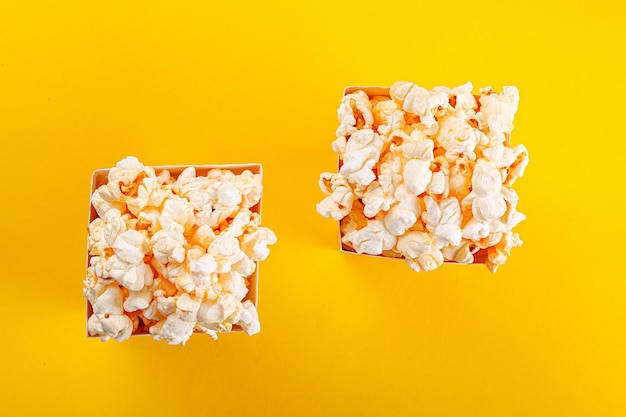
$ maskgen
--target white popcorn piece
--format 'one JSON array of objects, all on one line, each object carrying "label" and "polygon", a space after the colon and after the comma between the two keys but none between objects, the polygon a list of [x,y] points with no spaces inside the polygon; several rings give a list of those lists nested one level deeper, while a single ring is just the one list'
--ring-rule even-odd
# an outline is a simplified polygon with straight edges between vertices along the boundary
[{"label": "white popcorn piece", "polygon": [[200,225],[196,230],[192,236],[191,240],[188,242],[191,244],[200,246],[204,248],[208,248],[208,247],[215,237],[216,236],[214,230],[208,225]]},{"label": "white popcorn piece", "polygon": [[184,290],[186,293],[193,294],[197,297],[202,298],[214,298],[219,290],[215,285],[217,281],[216,272],[218,265],[213,255],[198,247],[195,247],[188,250],[187,255],[187,268],[185,269],[183,265],[179,263],[176,273],[169,269],[170,280],[174,279],[176,283],[177,288]]},{"label": "white popcorn piece", "polygon": [[452,115],[442,119],[440,123],[439,130],[436,136],[436,140],[452,159],[464,154],[473,155],[477,144],[477,137],[474,128],[463,118]]},{"label": "white popcorn piece", "polygon": [[203,301],[197,313],[198,319],[198,323],[203,329],[207,329],[215,332],[224,331],[230,331],[233,324],[237,323],[240,317],[242,308],[242,303],[237,300],[233,295],[227,293],[223,293],[214,301]]},{"label": "white popcorn piece", "polygon": [[433,243],[430,234],[425,232],[413,231],[399,237],[397,243],[397,249],[407,258],[415,259],[430,252]]},{"label": "white popcorn piece", "polygon": [[217,270],[218,265],[211,253],[207,253],[197,248],[188,250],[187,255],[188,267],[191,275],[197,278],[196,282],[201,282],[204,280]]},{"label": "white popcorn piece", "polygon": [[[339,109],[340,124],[332,147],[340,158],[339,173],[322,173],[320,187],[327,196],[317,207],[320,214],[340,221],[341,239],[344,250],[389,257],[403,257],[414,271],[429,271],[445,262],[468,263],[486,263],[493,272],[509,252],[500,248],[502,238],[526,217],[517,211],[518,196],[510,187],[522,175],[528,163],[528,151],[522,144],[510,148],[509,141],[519,100],[516,87],[505,87],[500,95],[488,87],[481,89],[478,95],[472,94],[472,83],[467,83],[453,88],[437,87],[429,90],[407,81],[398,81],[391,86],[387,95],[380,89],[357,91],[359,108],[371,110],[373,122],[366,120],[356,106],[356,98],[346,94]],[[332,195],[337,188],[331,186],[341,183],[341,192]],[[419,247],[427,248],[427,252],[417,255]],[[492,260],[485,261],[490,247]]]},{"label": "white popcorn piece", "polygon": [[393,84],[390,88],[389,94],[392,99],[399,103],[403,103],[406,97],[410,90],[414,87],[413,83],[406,81],[398,81]]},{"label": "white popcorn piece", "polygon": [[346,134],[337,137],[335,141],[331,144],[331,148],[332,148],[334,152],[340,155],[344,154],[346,151],[347,141],[347,137],[344,135],[349,133],[344,133]]},{"label": "white popcorn piece", "polygon": [[165,264],[171,262],[182,262],[185,258],[185,250],[184,245],[186,241],[184,234],[184,226],[174,222],[170,222],[167,229],[162,229],[156,232],[152,237],[150,242],[154,256],[162,263]]},{"label": "white popcorn piece", "polygon": [[513,148],[513,152],[515,156],[515,160],[508,168],[508,175],[506,176],[504,184],[508,186],[511,186],[517,178],[523,176],[525,169],[529,162],[527,149],[523,145],[519,145]]},{"label": "white popcorn piece", "polygon": [[104,254],[103,256],[92,256],[89,260],[88,274],[91,273],[96,276],[98,280],[102,281],[108,278],[112,277],[108,276],[109,272],[107,268],[107,259]]},{"label": "white popcorn piece", "polygon": [[253,335],[260,332],[260,324],[256,307],[253,303],[247,300],[242,304],[243,308],[238,323],[242,328],[248,335]]},{"label": "white popcorn piece", "polygon": [[129,312],[133,312],[139,310],[143,310],[149,307],[152,300],[152,288],[149,286],[144,286],[143,288],[137,291],[130,291],[128,296],[124,302],[123,306],[123,310]]},{"label": "white popcorn piece", "polygon": [[377,131],[381,134],[386,135],[395,130],[402,129],[405,124],[404,115],[402,111],[398,110],[398,104],[392,100],[382,100],[375,105],[372,111],[374,118],[374,124],[377,125]]},{"label": "white popcorn piece", "polygon": [[403,104],[403,110],[406,112],[413,113],[422,116],[426,116],[432,107],[430,101],[431,93],[426,89],[413,84],[404,97]]},{"label": "white popcorn piece", "polygon": [[105,255],[106,249],[110,247],[107,242],[105,238],[105,231],[106,223],[100,218],[98,218],[89,224],[88,229],[89,233],[88,238],[88,251],[89,255],[96,256],[101,256]]},{"label": "white popcorn piece", "polygon": [[385,227],[388,232],[395,236],[403,235],[408,229],[412,227],[417,220],[417,215],[412,211],[405,208],[400,205],[393,206],[384,218],[383,222]]},{"label": "white popcorn piece", "polygon": [[427,229],[435,235],[437,243],[442,246],[450,245],[455,246],[459,244],[462,238],[461,221],[461,215],[460,206],[458,200],[454,197],[442,200],[439,204],[429,196],[425,196],[424,201],[427,209],[422,213],[422,217]]},{"label": "white popcorn piece", "polygon": [[117,236],[112,245],[111,245],[117,257],[122,261],[132,265],[138,264],[142,262],[146,252],[147,244],[147,240],[144,234],[136,230],[126,230]]},{"label": "white popcorn piece", "polygon": [[383,220],[385,227],[392,235],[399,236],[403,234],[414,225],[417,220],[420,213],[420,206],[417,197],[409,191],[405,185],[401,185],[395,190],[394,199],[398,202],[387,213]]},{"label": "white popcorn piece", "polygon": [[507,210],[506,202],[500,193],[481,197],[474,197],[472,205],[472,212],[475,218],[479,221],[487,223],[493,222],[503,216]]},{"label": "white popcorn piece", "polygon": [[240,301],[245,297],[248,292],[248,288],[245,279],[245,275],[239,273],[235,271],[231,271],[223,274],[219,274],[219,282],[224,292],[230,293],[236,299]]},{"label": "white popcorn piece", "polygon": [[255,230],[244,235],[241,244],[241,249],[252,261],[262,261],[266,259],[269,254],[269,250],[268,246],[277,243],[277,238],[272,230],[264,227],[260,227]]},{"label": "white popcorn piece", "polygon": [[407,162],[404,167],[403,174],[404,183],[407,189],[412,193],[416,195],[419,195],[425,192],[432,179],[432,172],[430,168],[430,162],[419,159],[412,159]]},{"label": "white popcorn piece", "polygon": [[455,97],[455,110],[460,110],[466,112],[476,109],[478,104],[473,94],[472,95],[473,86],[471,82],[465,84],[454,88],[449,93]]},{"label": "white popcorn piece", "polygon": [[346,233],[343,238],[344,243],[350,244],[358,253],[364,253],[374,255],[381,255],[383,251],[392,249],[396,242],[396,237],[386,229],[382,220],[367,220],[367,225],[363,228]]},{"label": "white popcorn piece", "polygon": [[138,176],[143,173],[149,176],[154,175],[154,171],[150,168],[144,166],[135,156],[129,156],[119,161],[109,172],[108,177],[108,183],[118,184],[123,187],[128,187],[135,182]]},{"label": "white popcorn piece", "polygon": [[426,272],[434,270],[441,266],[443,264],[444,260],[442,252],[439,250],[435,250],[432,252],[421,256],[415,259],[409,258],[404,259],[409,266],[409,267],[416,272]]},{"label": "white popcorn piece", "polygon": [[142,178],[140,183],[137,186],[137,192],[135,197],[128,198],[126,202],[129,212],[136,216],[147,208],[150,207],[160,207],[165,199],[172,193],[168,191],[161,189],[161,185],[158,178],[154,176],[148,176]]},{"label": "white popcorn piece", "polygon": [[231,273],[234,272],[238,273],[245,277],[252,275],[256,269],[256,262],[248,257],[244,251],[244,256],[241,257],[241,259],[232,265]]},{"label": "white popcorn piece", "polygon": [[517,88],[512,86],[505,86],[501,94],[489,91],[491,89],[487,87],[487,94],[483,94],[479,99],[481,106],[477,116],[488,128],[490,137],[497,137],[504,133],[510,133],[513,129],[513,120],[518,108],[519,98],[519,92]]},{"label": "white popcorn piece", "polygon": [[165,316],[168,316],[174,314],[176,310],[176,304],[177,296],[171,296],[169,298],[163,290],[158,290],[153,293],[153,297],[157,300],[157,308],[159,313]]},{"label": "white popcorn piece", "polygon": [[151,207],[146,207],[144,210],[139,212],[137,216],[138,223],[146,226],[147,230],[151,233],[157,230],[161,227],[160,224],[160,209]]},{"label": "white popcorn piece", "polygon": [[466,264],[470,264],[474,262],[474,254],[476,249],[472,243],[467,241],[462,241],[459,245],[455,246],[447,246],[442,248],[442,252],[444,259],[450,261],[458,263]]},{"label": "white popcorn piece", "polygon": [[104,233],[104,239],[108,247],[113,247],[117,238],[118,238],[120,234],[126,231],[127,227],[125,218],[123,218],[121,212],[117,209],[113,208],[107,212],[101,220],[103,220],[104,228],[103,235]]},{"label": "white popcorn piece", "polygon": [[462,237],[474,241],[478,241],[484,238],[489,235],[490,231],[490,227],[489,225],[474,218],[473,218],[462,228]]},{"label": "white popcorn piece", "polygon": [[122,193],[118,185],[113,185],[109,186],[108,184],[100,186],[96,191],[94,191],[91,197],[91,202],[96,211],[102,219],[108,210],[114,208],[122,212],[126,211],[125,197]]},{"label": "white popcorn piece", "polygon": [[[362,199],[364,206],[364,214],[366,217],[373,218],[380,212],[389,210],[391,205],[395,200],[392,195],[389,195],[377,181],[375,181],[369,184]],[[339,220],[349,213],[348,211],[336,220]],[[349,208],[352,209],[352,203]]]},{"label": "white popcorn piece", "polygon": [[420,116],[420,122],[424,128],[424,132],[431,135],[436,133],[438,129],[438,123],[435,117],[439,110],[443,108],[449,107],[449,98],[447,93],[442,90],[434,90],[430,91],[424,88],[411,83],[409,87],[406,82],[400,82],[393,85],[390,90],[390,95],[395,99],[401,102],[403,110],[408,113]]},{"label": "white popcorn piece", "polygon": [[87,330],[90,335],[95,336],[99,336],[102,341],[106,341],[112,338],[118,342],[119,342],[129,339],[133,330],[133,325],[131,319],[127,316],[122,314],[105,316],[94,314],[92,314],[87,321]]},{"label": "white popcorn piece", "polygon": [[177,298],[176,303],[176,312],[178,317],[185,321],[196,323],[197,319],[197,314],[201,304],[201,301],[195,299],[190,296],[189,293],[183,293]]},{"label": "white popcorn piece", "polygon": [[186,321],[171,313],[167,318],[150,327],[150,333],[156,341],[165,340],[170,345],[185,345],[188,340],[191,336],[194,330],[195,322],[191,321]]},{"label": "white popcorn piece", "polygon": [[215,272],[222,273],[230,272],[233,264],[239,261],[244,255],[238,239],[228,233],[221,233],[213,240],[209,246],[208,250],[214,258],[218,266]]},{"label": "white popcorn piece", "polygon": [[472,189],[476,196],[482,197],[492,195],[499,194],[502,187],[502,175],[495,165],[484,159],[481,159],[476,162],[472,177]]},{"label": "white popcorn piece", "polygon": [[153,299],[150,303],[148,307],[142,310],[142,313],[145,318],[149,320],[160,321],[164,319],[164,316],[159,312],[158,308],[158,304],[157,300]]},{"label": "white popcorn piece", "polygon": [[172,189],[177,195],[186,198],[193,209],[199,211],[208,204],[213,204],[215,197],[215,191],[213,186],[215,183],[210,181],[206,176],[196,176],[196,171],[194,167],[186,167],[181,173],[173,184]]},{"label": "white popcorn piece", "polygon": [[260,174],[253,174],[250,170],[246,170],[234,178],[234,184],[242,197],[242,208],[247,209],[251,208],[260,202],[262,191],[262,179]]},{"label": "white popcorn piece", "polygon": [[384,137],[378,134],[371,129],[364,129],[356,132],[351,136],[347,143],[345,152],[343,155],[343,164],[340,169],[340,174],[346,177],[350,181],[354,183],[365,187],[374,180],[376,176],[372,169],[380,157],[380,153],[385,142]]},{"label": "white popcorn piece", "polygon": [[217,188],[217,201],[215,207],[219,209],[224,208],[238,207],[242,200],[242,195],[234,184],[228,183],[221,183]]},{"label": "white popcorn piece", "polygon": [[507,209],[504,215],[500,220],[502,221],[504,230],[503,231],[511,230],[521,222],[527,218],[524,214],[517,211],[518,196],[514,189],[504,188],[502,190],[502,195],[507,204]]},{"label": "white popcorn piece", "polygon": [[465,156],[456,159],[450,168],[448,183],[450,192],[451,195],[456,197],[461,200],[467,196],[470,192],[472,187],[472,181],[471,181],[474,163]]},{"label": "white popcorn piece", "polygon": [[443,263],[443,256],[441,252],[437,247],[435,242],[428,233],[416,231],[412,231],[398,238],[397,248],[399,252],[403,254],[406,262],[410,268],[417,272],[434,270]]},{"label": "white popcorn piece", "polygon": [[408,139],[403,142],[401,146],[402,155],[407,159],[417,159],[430,162],[434,160],[434,149],[435,145],[434,140],[423,137],[420,131],[416,129],[410,135],[406,135]]},{"label": "white popcorn piece", "polygon": [[446,193],[448,182],[445,173],[441,171],[437,171],[432,173],[431,181],[428,185],[427,190],[430,193],[434,195]]},{"label": "white popcorn piece", "polygon": [[360,90],[350,94],[345,95],[338,110],[338,116],[340,123],[340,128],[344,129],[352,134],[351,128],[361,129],[364,128],[371,128],[374,122],[371,103],[366,93]]},{"label": "white popcorn piece", "polygon": [[[231,331],[236,324],[250,335],[259,331],[258,315],[252,300],[245,300],[256,269],[256,262],[266,259],[269,253],[268,245],[276,243],[276,235],[269,229],[260,226],[259,204],[262,192],[261,175],[246,169],[237,174],[229,169],[205,169],[206,176],[198,176],[195,167],[183,168],[177,176],[164,169],[157,174],[153,168],[145,166],[134,157],[124,159],[108,172],[108,182],[94,188],[91,200],[98,216],[91,221],[88,230],[88,267],[83,291],[92,312],[88,319],[88,333],[105,341],[111,338],[125,340],[136,332],[152,334],[155,340],[165,340],[170,344],[184,345],[194,331],[205,332],[216,338],[218,332]],[[200,324],[198,314],[203,301],[218,303],[224,316],[221,321],[211,328]],[[102,174],[94,174],[94,181],[102,179]]]},{"label": "white popcorn piece", "polygon": [[135,265],[131,265],[125,270],[121,279],[121,285],[132,291],[137,291],[141,290],[144,286],[148,286],[152,284],[153,280],[153,273],[150,267],[144,263],[139,263]]},{"label": "white popcorn piece", "polygon": [[316,206],[316,208],[319,214],[325,217],[330,217],[336,220],[341,219],[350,212],[354,198],[353,194],[353,190],[346,178],[338,174],[322,173],[319,180],[320,189],[329,196]]},{"label": "white popcorn piece", "polygon": [[173,194],[167,197],[164,202],[159,220],[160,224],[163,229],[169,229],[174,226],[174,224],[182,225],[185,231],[190,229],[195,224],[194,217],[194,212],[193,208],[188,200]]},{"label": "white popcorn piece", "polygon": [[503,265],[507,260],[512,248],[521,246],[523,242],[522,242],[517,233],[507,232],[502,237],[499,243],[494,246],[487,248],[488,256],[486,263],[487,266],[491,272],[496,272],[499,266]]},{"label": "white popcorn piece", "polygon": [[391,153],[386,153],[381,159],[378,169],[378,181],[385,194],[393,194],[396,187],[403,183],[402,169],[404,162],[398,155]]},{"label": "white popcorn piece", "polygon": [[104,316],[108,315],[123,314],[123,294],[121,289],[117,285],[111,284],[104,286],[92,305],[94,314]]}]

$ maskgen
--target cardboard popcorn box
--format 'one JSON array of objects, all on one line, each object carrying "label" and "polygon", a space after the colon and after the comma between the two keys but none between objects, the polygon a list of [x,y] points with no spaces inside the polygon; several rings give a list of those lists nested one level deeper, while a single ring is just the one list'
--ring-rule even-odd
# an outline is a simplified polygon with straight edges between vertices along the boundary
[{"label": "cardboard popcorn box", "polygon": [[[390,98],[390,87],[374,86],[349,86],[344,89],[343,95],[345,96],[360,90],[365,92],[370,99],[377,96]],[[387,258],[404,259],[403,255],[388,251],[387,251],[380,255],[360,254],[350,246],[342,242],[343,234],[341,227],[339,227],[339,247],[342,252],[359,255],[373,256]],[[487,249],[479,249],[474,255],[474,260],[472,264],[484,265],[486,263],[487,255]],[[452,261],[445,260],[444,263],[449,264],[468,265]],[[338,172],[342,165],[341,158],[338,158]],[[505,143],[508,147],[509,141],[509,136],[507,133],[506,137],[507,139]],[[477,99],[480,96],[474,95]]]},{"label": "cardboard popcorn box", "polygon": [[[206,176],[209,171],[213,169],[229,170],[235,174],[240,174],[247,170],[253,173],[262,175],[262,164],[253,163],[251,164],[230,164],[208,165],[188,165],[154,166],[152,167],[157,175],[164,170],[168,170],[172,178],[177,178],[183,170],[189,167],[195,168],[197,177]],[[243,301],[249,300],[256,306],[258,306],[258,290],[259,262],[255,261],[256,267],[253,273],[247,277],[248,291]],[[107,183],[110,169],[98,169],[93,172],[91,178],[90,199],[92,194],[102,185]],[[99,217],[90,200],[89,209],[88,224]],[[132,336],[141,335],[149,335],[149,328],[140,326],[133,332]],[[89,300],[86,300],[86,320],[93,314],[93,309]],[[261,214],[261,200],[254,206],[249,209],[253,212]],[[242,331],[241,327],[235,323],[231,331]],[[91,257],[87,252],[86,263],[88,269]],[[86,331],[87,337],[99,337],[96,335],[91,335]],[[195,330],[194,333],[202,333]]]}]

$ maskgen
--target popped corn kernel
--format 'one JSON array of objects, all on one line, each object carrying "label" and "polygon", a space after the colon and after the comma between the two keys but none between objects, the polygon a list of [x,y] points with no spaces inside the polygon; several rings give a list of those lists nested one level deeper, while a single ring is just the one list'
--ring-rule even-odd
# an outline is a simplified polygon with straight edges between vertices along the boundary
[{"label": "popped corn kernel", "polygon": [[364,187],[368,185],[374,180],[376,176],[372,169],[380,157],[380,153],[384,143],[384,137],[369,129],[364,129],[354,133],[348,140],[343,158],[343,164],[340,169],[340,174],[344,176],[351,182]]},{"label": "popped corn kernel", "polygon": [[352,187],[346,178],[338,174],[322,173],[319,180],[319,185],[322,191],[329,196],[316,206],[318,213],[325,217],[330,217],[336,220],[339,220],[349,213],[352,207],[353,198],[353,192]]}]

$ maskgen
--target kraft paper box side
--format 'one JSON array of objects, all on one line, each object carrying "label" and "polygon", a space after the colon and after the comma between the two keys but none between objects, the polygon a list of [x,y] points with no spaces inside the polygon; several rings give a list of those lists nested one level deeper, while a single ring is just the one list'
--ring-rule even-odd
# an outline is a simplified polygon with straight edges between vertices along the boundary
[{"label": "kraft paper box side", "polygon": [[[389,90],[390,92],[390,87],[375,86],[349,86],[344,89],[343,96],[354,93],[359,90],[364,91],[370,99],[376,96],[383,96],[390,97]],[[351,254],[372,256],[395,259],[405,259],[401,254],[384,254],[378,255],[360,254],[351,247],[342,242],[343,234],[341,230],[340,221],[339,224],[339,245],[342,252]],[[471,264],[485,264],[487,257],[487,250],[483,249],[474,254],[474,262]],[[452,264],[467,265],[451,261],[445,261],[446,264]],[[338,170],[341,168],[342,162],[340,158],[338,160]],[[507,144],[509,139],[507,135]]]},{"label": "kraft paper box side", "polygon": [[[236,174],[240,174],[246,170],[250,171],[254,174],[260,174],[262,179],[262,165],[257,163],[252,163],[248,164],[228,164],[206,165],[183,165],[161,166],[153,166],[157,175],[164,170],[168,170],[173,178],[177,178],[183,170],[189,167],[194,167],[196,171],[196,176],[206,176],[209,171],[213,169],[218,169],[229,170]],[[91,203],[91,197],[96,189],[107,183],[110,169],[97,169],[92,174],[90,195],[88,225],[99,216]],[[248,277],[249,289],[244,300],[250,300],[258,309],[258,284],[259,262],[255,261],[256,267],[254,273]],[[90,302],[86,299],[86,319],[87,321],[93,312]],[[249,209],[261,215],[262,197],[258,204]],[[149,335],[148,329],[144,329],[132,335],[133,336]],[[232,332],[239,332],[243,330],[238,326],[234,324]],[[86,263],[88,269],[90,257],[87,252]],[[86,329],[86,337],[99,337],[97,336],[90,336]]]}]

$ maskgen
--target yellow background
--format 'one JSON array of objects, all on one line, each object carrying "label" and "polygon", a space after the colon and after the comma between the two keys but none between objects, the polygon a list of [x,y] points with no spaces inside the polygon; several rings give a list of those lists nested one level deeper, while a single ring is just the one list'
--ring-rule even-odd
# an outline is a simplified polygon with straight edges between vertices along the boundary
[{"label": "yellow background", "polygon": [[[624,136],[626,21],[624,10],[609,1],[510,2],[494,0],[476,2],[362,1],[302,2],[120,1],[0,1],[1,280],[0,317],[1,415],[71,415],[464,416],[626,416],[626,286],[624,268],[626,142]],[[330,147],[337,125],[336,110],[346,85],[388,85],[403,78],[429,88],[439,85],[519,86],[521,99],[511,143],[524,143],[532,156],[525,176],[514,185],[527,220],[516,228],[525,243],[494,276],[483,266],[444,266],[432,273],[414,274],[403,262],[339,253],[336,222],[318,216],[314,205],[324,197],[316,185],[319,173],[336,169],[336,158]],[[217,341],[195,334],[184,348],[140,336],[120,344],[85,338],[83,286],[90,172],[111,166],[128,154],[150,165],[262,162],[264,170],[263,224],[273,229],[280,239],[260,268],[259,307],[262,329],[259,335],[225,334]]]}]

